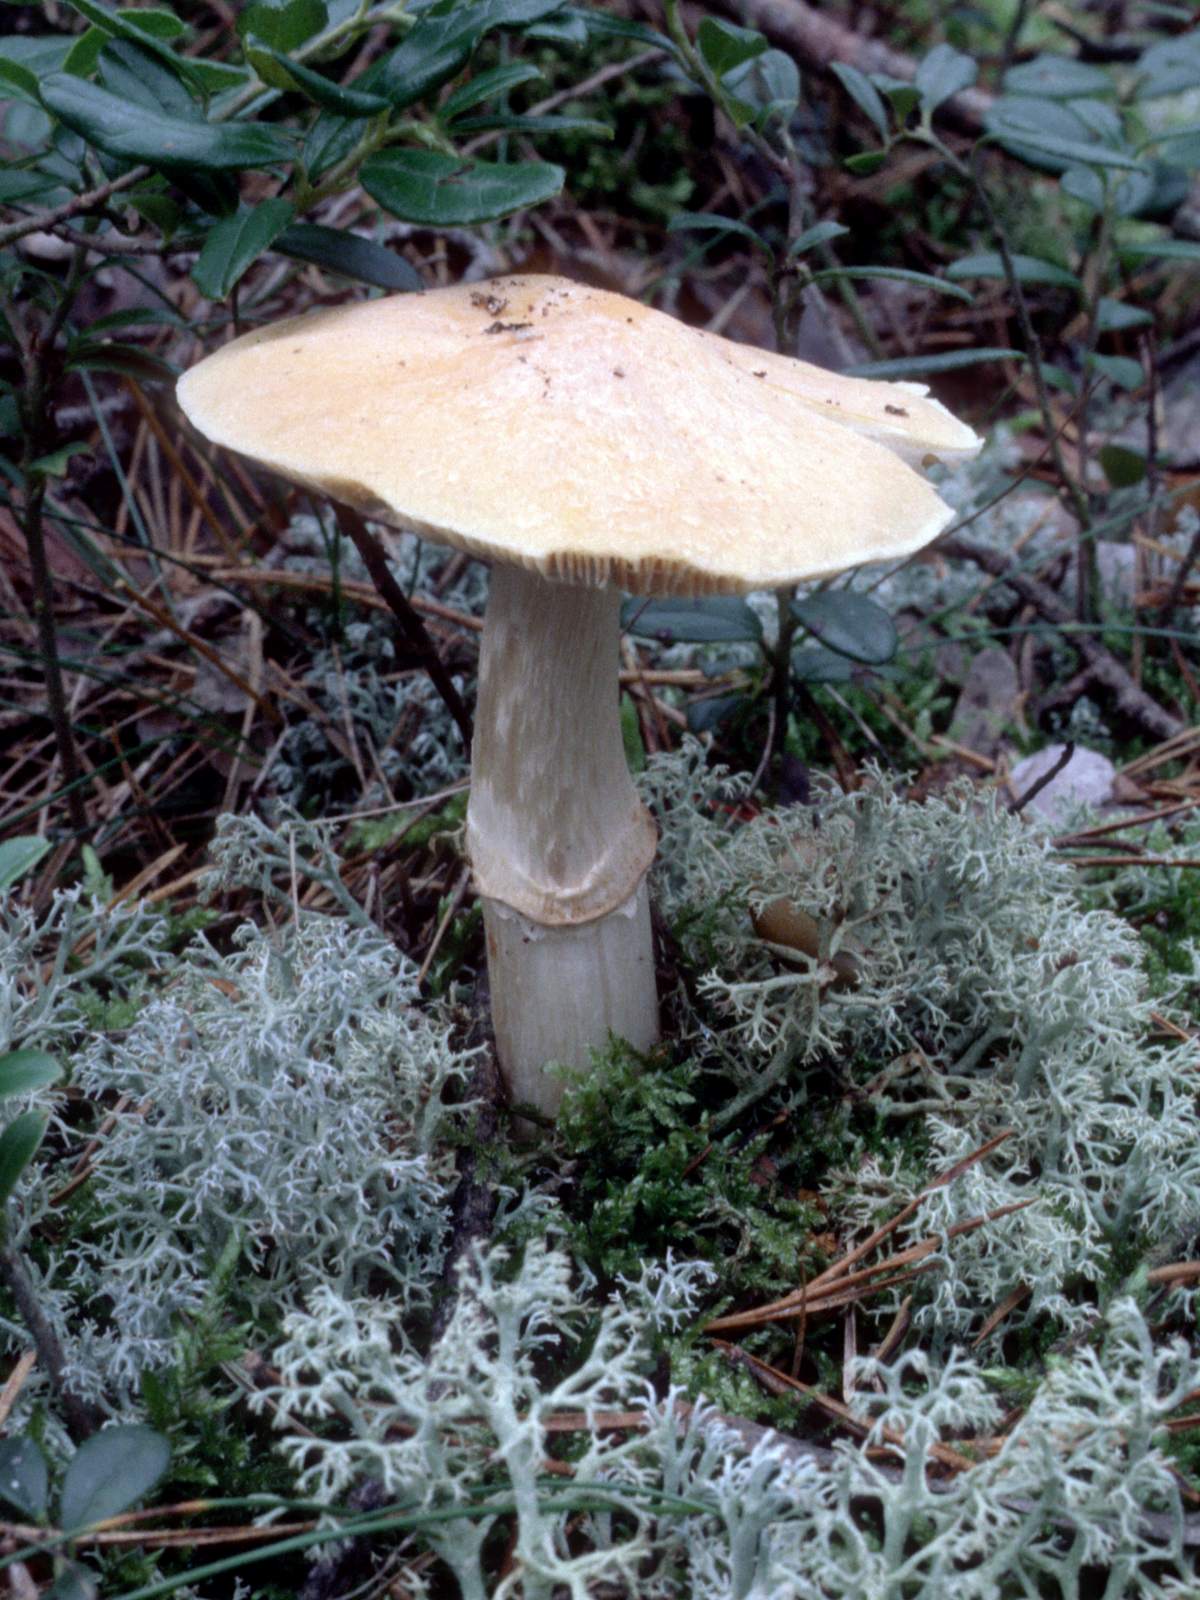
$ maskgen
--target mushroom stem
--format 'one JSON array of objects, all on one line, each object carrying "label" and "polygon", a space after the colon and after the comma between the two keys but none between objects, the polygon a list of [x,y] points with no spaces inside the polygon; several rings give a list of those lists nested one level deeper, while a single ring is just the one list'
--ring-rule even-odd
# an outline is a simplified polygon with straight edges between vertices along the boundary
[{"label": "mushroom stem", "polygon": [[554,1115],[563,1085],[541,1071],[548,1060],[586,1067],[591,1050],[604,1047],[611,1032],[646,1050],[658,1038],[658,1012],[645,874],[655,851],[655,828],[629,777],[620,730],[617,682],[619,596],[614,589],[558,584],[513,566],[493,567],[482,645],[467,831],[470,857],[484,906],[493,1019],[500,1065],[512,1100]]}]

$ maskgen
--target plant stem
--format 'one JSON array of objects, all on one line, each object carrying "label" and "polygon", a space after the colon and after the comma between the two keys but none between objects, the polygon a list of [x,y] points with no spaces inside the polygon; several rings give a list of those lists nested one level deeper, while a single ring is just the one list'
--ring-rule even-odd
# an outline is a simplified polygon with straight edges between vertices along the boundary
[{"label": "plant stem", "polygon": [[405,641],[418,657],[456,724],[468,753],[472,748],[473,730],[470,714],[421,619],[391,573],[383,547],[370,532],[361,516],[343,504],[334,504],[339,526],[354,544],[376,588],[391,610]]},{"label": "plant stem", "polygon": [[779,761],[785,751],[791,705],[791,649],[797,623],[790,607],[795,591],[793,585],[776,590],[777,618],[777,637],[772,664],[772,684],[775,712],[772,760]]},{"label": "plant stem", "polygon": [[89,824],[79,781],[80,772],[62,679],[53,607],[53,590],[46,553],[43,528],[44,479],[39,479],[27,493],[23,522],[23,532],[28,552],[34,591],[33,610],[37,626],[48,704],[64,786],[71,827],[78,834],[86,833]]},{"label": "plant stem", "polygon": [[[39,335],[26,332],[18,338],[26,380],[23,401],[24,442],[21,462],[24,496],[21,525],[28,552],[33,590],[33,605],[50,715],[71,825],[77,834],[86,833],[89,823],[79,780],[80,770],[64,689],[58,649],[53,590],[44,534],[45,475],[35,469],[37,460],[54,446],[49,404],[61,367],[54,347],[82,280],[87,247],[77,246],[58,301]],[[16,316],[15,307],[8,308],[10,323]]]},{"label": "plant stem", "polygon": [[969,161],[965,162],[927,127],[912,132],[909,137],[931,145],[953,169],[970,183],[995,237],[1007,285],[1011,295],[1028,356],[1043,428],[1061,484],[1070,499],[1082,531],[1090,528],[1091,514],[1086,494],[1066,468],[1059,429],[1056,424],[1045,379],[1043,354],[1040,339],[1033,325],[1028,305],[1008,241],[1007,233],[975,164],[977,156],[985,144],[982,140],[974,146]]},{"label": "plant stem", "polygon": [[97,1430],[99,1421],[90,1405],[74,1392],[66,1378],[64,1355],[56,1333],[45,1316],[18,1250],[6,1241],[0,1245],[0,1280],[11,1293],[19,1314],[34,1343],[40,1361],[60,1401],[67,1427],[77,1445]]},{"label": "plant stem", "polygon": [[1077,469],[1081,489],[1090,510],[1077,549],[1076,613],[1079,621],[1088,622],[1096,619],[1097,566],[1094,540],[1085,534],[1091,525],[1092,497],[1088,489],[1089,420],[1092,385],[1090,362],[1098,340],[1100,303],[1112,237],[1111,213],[1107,209],[1100,218],[1095,246],[1090,255],[1085,281],[1087,320],[1083,345],[1081,387],[1077,421]]},{"label": "plant stem", "polygon": [[1027,19],[1029,0],[1018,0],[1010,25],[1006,33],[1001,54],[1001,72],[1006,72],[1014,60],[1020,37]]},{"label": "plant stem", "polygon": [[135,185],[150,175],[151,168],[141,165],[131,169],[112,181],[79,195],[55,208],[30,215],[0,230],[0,250],[33,232],[46,231],[77,216],[90,213],[105,205],[112,196]]}]

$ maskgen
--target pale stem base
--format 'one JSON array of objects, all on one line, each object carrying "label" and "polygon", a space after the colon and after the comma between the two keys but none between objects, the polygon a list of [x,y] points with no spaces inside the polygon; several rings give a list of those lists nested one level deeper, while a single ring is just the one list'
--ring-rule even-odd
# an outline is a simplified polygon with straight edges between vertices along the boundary
[{"label": "pale stem base", "polygon": [[647,884],[644,878],[630,902],[607,916],[575,927],[549,928],[495,902],[483,902],[493,1022],[499,1060],[512,1104],[529,1104],[548,1116],[556,1116],[565,1086],[562,1079],[543,1070],[550,1061],[586,1069],[591,1050],[603,1048],[611,1032],[642,1052],[652,1048],[660,1035]]}]

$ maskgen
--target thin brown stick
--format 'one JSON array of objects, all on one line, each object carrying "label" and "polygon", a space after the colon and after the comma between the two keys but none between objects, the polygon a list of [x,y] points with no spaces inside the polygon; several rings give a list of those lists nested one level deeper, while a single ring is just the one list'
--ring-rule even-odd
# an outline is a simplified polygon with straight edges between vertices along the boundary
[{"label": "thin brown stick", "polygon": [[55,208],[30,215],[0,230],[0,250],[32,233],[42,231],[103,206],[112,196],[140,183],[150,175],[151,168],[140,164],[110,182],[78,195]]},{"label": "thin brown stick", "polygon": [[[867,1425],[843,1403],[758,1359],[739,1347],[714,1338],[713,1345],[735,1364],[743,1365],[774,1393],[789,1391],[800,1394],[835,1418],[862,1434],[869,1432]],[[930,1449],[930,1457],[941,1464],[958,1471],[970,1470],[976,1463],[972,1459],[941,1443],[934,1443]],[[890,1444],[903,1448],[904,1435],[896,1430],[883,1428],[880,1435]]]},{"label": "thin brown stick", "polygon": [[237,562],[239,553],[220,519],[213,510],[207,498],[137,382],[128,378],[127,386],[146,425],[152,432],[204,520],[222,547],[228,559]]},{"label": "thin brown stick", "polygon": [[1014,1129],[1005,1129],[933,1180],[895,1216],[877,1229],[856,1247],[820,1274],[809,1286],[810,1290],[841,1276],[913,1215],[928,1195],[945,1186],[992,1152],[1013,1135]]},{"label": "thin brown stick", "polygon": [[905,1296],[885,1336],[872,1353],[874,1359],[878,1361],[887,1361],[891,1359],[908,1330],[911,1322],[912,1296]]},{"label": "thin brown stick", "polygon": [[972,1342],[972,1348],[977,1348],[1032,1292],[1027,1285],[1021,1284],[1016,1287],[993,1311],[985,1321],[979,1333]]},{"label": "thin brown stick", "polygon": [[40,1361],[57,1395],[68,1430],[76,1443],[80,1443],[97,1430],[99,1419],[88,1402],[76,1393],[66,1376],[65,1359],[57,1334],[46,1317],[18,1250],[4,1241],[0,1246],[0,1280],[10,1292],[19,1314],[34,1343]]},{"label": "thin brown stick", "polygon": [[458,727],[466,749],[470,751],[473,735],[470,715],[418,614],[391,573],[383,547],[369,530],[363,518],[349,506],[334,504],[339,526],[356,547],[376,587],[390,608],[409,647],[417,656]]},{"label": "thin brown stick", "polygon": [[1100,836],[1125,831],[1131,828],[1153,824],[1166,818],[1195,808],[1200,804],[1200,800],[1193,799],[1179,802],[1156,811],[1147,812],[1094,826],[1069,835],[1063,835],[1053,841],[1054,846],[1059,849],[1088,842]]},{"label": "thin brown stick", "polygon": [[254,702],[267,720],[276,725],[281,720],[277,709],[263,698],[243,676],[225,661],[221,654],[192,632],[180,625],[167,609],[138,591],[124,579],[117,578],[116,586],[126,593],[134,604],[147,612],[157,621],[207,660],[241,692]]},{"label": "thin brown stick", "polygon": [[470,881],[470,870],[464,867],[420,967],[417,980],[419,987],[427,977],[442,941],[454,917],[457,913],[466,895]]},{"label": "thin brown stick", "polygon": [[1140,856],[1134,858],[1120,855],[1095,855],[1091,856],[1071,856],[1066,858],[1072,866],[1083,868],[1099,868],[1125,866],[1150,867],[1166,867],[1186,869],[1194,869],[1200,867],[1200,859]]},{"label": "thin brown stick", "polygon": [[1042,617],[1060,628],[1064,639],[1081,657],[1094,681],[1108,689],[1119,712],[1159,739],[1173,738],[1186,731],[1179,717],[1168,711],[1138,686],[1127,668],[1093,635],[1072,629],[1074,617],[1049,587],[1030,575],[1012,568],[1003,552],[954,535],[942,540],[939,549],[945,555],[970,561],[1004,582],[1037,610]]},{"label": "thin brown stick", "polygon": [[1075,753],[1075,742],[1069,740],[1064,746],[1061,754],[1051,766],[1028,786],[1012,803],[1009,808],[1011,814],[1018,815],[1066,768]]},{"label": "thin brown stick", "polygon": [[1151,1269],[1147,1275],[1147,1281],[1157,1283],[1172,1283],[1181,1282],[1200,1277],[1200,1261],[1185,1261]]},{"label": "thin brown stick", "polygon": [[37,1353],[34,1348],[24,1352],[18,1360],[0,1392],[0,1430],[6,1424],[14,1404],[37,1361]]},{"label": "thin brown stick", "polygon": [[864,1293],[873,1293],[906,1281],[917,1274],[905,1271],[893,1276],[898,1269],[914,1267],[941,1247],[945,1240],[963,1235],[1035,1203],[1035,1198],[998,1207],[992,1211],[956,1224],[871,1266],[831,1281],[831,1288],[816,1288],[814,1282],[768,1305],[718,1318],[706,1324],[705,1331],[751,1328],[773,1321],[788,1320],[796,1316],[801,1305],[806,1315],[811,1316],[850,1304]]}]

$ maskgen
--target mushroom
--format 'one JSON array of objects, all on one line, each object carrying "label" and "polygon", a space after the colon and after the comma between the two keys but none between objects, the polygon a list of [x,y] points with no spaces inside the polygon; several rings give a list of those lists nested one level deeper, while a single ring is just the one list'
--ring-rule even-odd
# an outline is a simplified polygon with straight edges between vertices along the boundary
[{"label": "mushroom", "polygon": [[943,529],[952,514],[926,479],[905,462],[973,454],[980,441],[918,386],[849,379],[694,330],[633,300],[549,276],[516,276],[349,305],[283,321],[233,340],[184,374],[177,389],[184,412],[203,435],[378,521],[407,528],[487,560],[492,568],[480,663],[466,842],[482,903],[498,1057],[512,1098],[554,1115],[562,1087],[542,1071],[548,1060],[582,1067],[612,1033],[646,1051],[660,1030],[646,876],[656,850],[656,830],[629,777],[618,720],[619,591],[691,596],[769,588],[918,550]]}]

